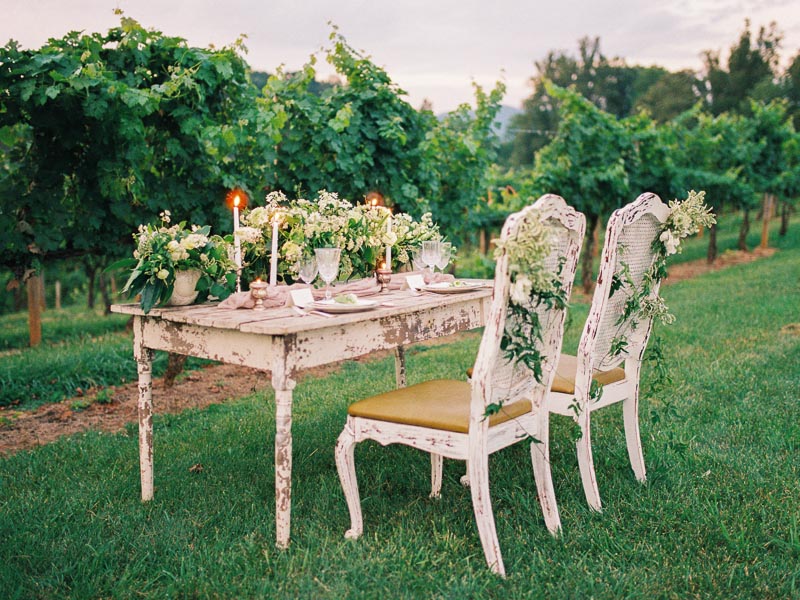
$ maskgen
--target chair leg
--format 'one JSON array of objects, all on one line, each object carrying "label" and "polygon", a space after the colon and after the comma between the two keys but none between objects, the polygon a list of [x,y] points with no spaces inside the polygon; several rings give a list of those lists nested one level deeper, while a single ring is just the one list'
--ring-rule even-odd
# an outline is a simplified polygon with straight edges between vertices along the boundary
[{"label": "chair leg", "polygon": [[623,410],[624,426],[626,438],[627,449],[633,471],[638,481],[643,482],[646,480],[646,472],[643,455],[639,429],[638,406],[638,388],[634,390],[633,394],[623,401]]},{"label": "chair leg", "polygon": [[439,454],[431,453],[431,489],[430,498],[440,498],[442,482],[443,462],[443,456]]},{"label": "chair leg", "polygon": [[344,536],[349,539],[357,539],[363,533],[363,522],[357,481],[354,460],[355,437],[352,420],[349,416],[346,425],[337,441],[335,452],[336,465],[342,487],[350,514],[351,526]]},{"label": "chair leg", "polygon": [[591,445],[590,422],[590,412],[588,407],[585,407],[583,411],[577,418],[582,434],[576,445],[578,462],[585,495],[587,502],[592,509],[601,513],[602,508],[599,491],[597,484],[593,460]]},{"label": "chair leg", "polygon": [[489,490],[488,463],[488,455],[483,454],[483,456],[467,461],[467,468],[474,511],[480,539],[487,563],[492,571],[505,577],[505,570],[500,550],[492,508]]},{"label": "chair leg", "polygon": [[533,442],[530,447],[533,471],[539,499],[545,523],[551,534],[557,536],[561,530],[561,523],[552,480],[549,450],[549,412],[543,409],[536,418],[536,429],[531,433],[540,443]]}]

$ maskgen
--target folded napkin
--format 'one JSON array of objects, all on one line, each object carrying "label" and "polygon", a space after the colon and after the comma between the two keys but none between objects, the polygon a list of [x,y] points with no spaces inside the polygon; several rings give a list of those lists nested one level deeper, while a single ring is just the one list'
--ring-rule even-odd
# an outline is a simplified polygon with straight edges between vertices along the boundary
[{"label": "folded napkin", "polygon": [[422,276],[423,279],[426,285],[434,283],[445,282],[451,282],[455,280],[454,276],[450,274],[440,273],[433,273],[426,271],[417,270],[415,271],[408,271],[400,273],[394,273],[388,287],[389,289],[396,290],[407,288],[406,282],[406,278],[410,276]]},{"label": "folded napkin", "polygon": [[[294,290],[305,289],[311,289],[315,299],[325,298],[325,289],[314,289],[305,284],[267,286],[267,297],[262,301],[265,308],[273,308],[291,305],[290,292]],[[359,296],[368,296],[380,292],[380,287],[374,278],[366,278],[336,285],[331,287],[332,294],[354,293]],[[218,305],[219,308],[229,309],[248,308],[252,309],[256,304],[249,291],[232,294]]]},{"label": "folded napkin", "polygon": [[[315,299],[325,298],[325,289],[315,289],[306,284],[296,283],[298,284],[287,285],[267,286],[267,297],[262,301],[265,308],[275,308],[291,305],[290,292],[294,290],[304,289],[311,289]],[[365,278],[332,286],[331,291],[333,295],[348,293],[353,293],[361,297],[375,294],[380,291],[380,286],[374,278]],[[393,274],[388,288],[392,290],[399,290],[406,287],[406,277],[413,275],[421,275],[426,284],[454,281],[453,275],[423,271],[409,271],[407,272]],[[219,308],[227,309],[254,308],[255,302],[249,291],[232,294],[218,305]]]}]

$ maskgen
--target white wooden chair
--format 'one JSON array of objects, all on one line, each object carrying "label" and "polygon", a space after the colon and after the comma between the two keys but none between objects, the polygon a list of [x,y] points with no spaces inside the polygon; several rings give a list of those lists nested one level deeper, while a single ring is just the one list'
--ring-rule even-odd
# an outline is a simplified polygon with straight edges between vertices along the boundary
[{"label": "white wooden chair", "polygon": [[[537,343],[543,357],[541,384],[524,364],[509,362],[500,347],[507,320],[510,284],[509,257],[504,253],[497,262],[492,303],[476,361],[472,382],[460,380],[434,380],[371,397],[349,406],[346,424],[336,446],[336,463],[350,513],[351,525],[345,536],[354,539],[362,535],[363,523],[354,460],[354,444],[370,438],[384,445],[400,442],[432,454],[432,496],[438,496],[441,485],[442,457],[467,461],[474,512],[482,545],[488,565],[495,573],[505,574],[494,521],[489,491],[488,462],[489,454],[532,436],[539,438],[537,412],[554,374],[563,334],[564,310],[537,308],[543,338]],[[510,216],[504,226],[500,239],[515,239],[522,223],[532,219],[541,219],[552,229],[551,256],[544,262],[548,271],[559,278],[568,296],[574,275],[585,226],[584,217],[569,207],[560,197],[548,195],[532,206]],[[549,467],[535,470],[538,485],[550,490],[547,500],[555,506]],[[487,419],[487,407],[502,402],[501,410]],[[538,444],[531,444],[532,459]]]},{"label": "white wooden chair", "polygon": [[[652,319],[634,315],[624,318],[626,305],[633,292],[626,275],[638,288],[657,256],[653,245],[671,211],[655,194],[645,193],[626,206],[614,212],[609,219],[599,272],[590,310],[579,344],[577,356],[561,355],[551,390],[539,415],[542,421],[538,429],[542,443],[540,458],[549,463],[549,412],[571,416],[579,424],[582,434],[576,445],[580,471],[586,499],[592,509],[601,511],[601,502],[593,463],[590,426],[592,413],[617,402],[623,402],[623,415],[628,454],[636,478],[643,482],[646,477],[638,424],[639,379],[642,357],[651,331]],[[619,340],[623,340],[628,344],[620,349]],[[651,290],[654,295],[658,290],[657,282]],[[543,511],[549,507],[543,503]]]}]

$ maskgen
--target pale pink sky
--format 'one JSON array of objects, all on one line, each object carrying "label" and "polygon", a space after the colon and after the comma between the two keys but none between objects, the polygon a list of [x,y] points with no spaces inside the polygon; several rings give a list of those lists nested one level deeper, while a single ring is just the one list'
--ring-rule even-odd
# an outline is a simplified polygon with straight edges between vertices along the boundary
[{"label": "pale pink sky", "polygon": [[[247,34],[248,61],[254,69],[272,71],[282,63],[289,71],[300,67],[327,42],[332,20],[352,46],[369,54],[409,95],[409,101],[417,107],[425,97],[431,100],[437,113],[452,109],[460,103],[472,101],[472,80],[488,88],[502,78],[508,89],[504,104],[518,107],[531,90],[528,81],[535,71],[534,61],[542,59],[551,48],[575,52],[580,36],[600,36],[604,54],[623,57],[631,64],[658,64],[670,69],[701,68],[700,54],[704,49],[722,50],[723,58],[742,31],[746,17],[751,19],[753,31],[776,20],[784,36],[783,60],[793,57],[800,47],[800,0],[590,0],[491,0],[338,0],[334,2],[290,0],[0,0],[0,44],[16,38],[26,48],[39,48],[49,37],[61,37],[70,30],[106,31],[120,22],[112,10],[117,7],[146,27],[187,39],[192,46],[229,45],[241,34]],[[331,72],[323,62],[318,69],[323,77]]]}]

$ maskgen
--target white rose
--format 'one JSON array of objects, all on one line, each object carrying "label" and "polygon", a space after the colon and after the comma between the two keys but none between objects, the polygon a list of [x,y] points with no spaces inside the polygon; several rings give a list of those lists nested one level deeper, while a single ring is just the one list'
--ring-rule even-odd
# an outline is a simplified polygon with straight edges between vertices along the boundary
[{"label": "white rose", "polygon": [[523,305],[529,302],[532,282],[525,276],[519,276],[511,286],[510,291],[511,300],[516,304]]},{"label": "white rose", "polygon": [[166,280],[169,275],[169,271],[165,269],[160,269],[156,275],[158,279],[165,280]]},{"label": "white rose", "polygon": [[664,244],[667,255],[671,255],[676,253],[680,244],[680,239],[674,236],[671,231],[665,230],[661,235],[659,239]]}]

